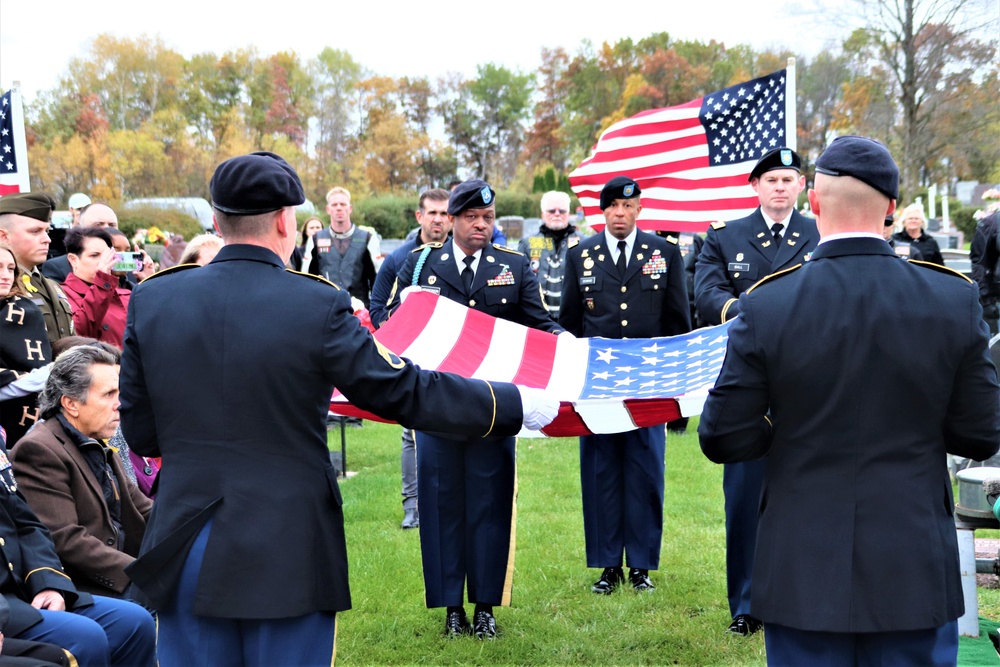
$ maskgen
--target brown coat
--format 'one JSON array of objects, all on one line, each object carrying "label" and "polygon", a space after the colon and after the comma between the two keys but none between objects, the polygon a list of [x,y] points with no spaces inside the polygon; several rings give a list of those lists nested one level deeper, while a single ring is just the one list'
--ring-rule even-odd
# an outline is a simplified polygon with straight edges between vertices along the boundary
[{"label": "brown coat", "polygon": [[122,489],[121,520],[125,533],[124,552],[116,550],[116,538],[110,514],[100,485],[73,439],[67,434],[58,419],[53,418],[45,421],[21,439],[11,453],[15,476],[19,488],[38,517],[50,531],[58,554],[67,572],[80,590],[119,598],[130,581],[124,570],[138,553],[153,502],[141,493],[125,474],[118,456],[112,456],[112,467]]}]

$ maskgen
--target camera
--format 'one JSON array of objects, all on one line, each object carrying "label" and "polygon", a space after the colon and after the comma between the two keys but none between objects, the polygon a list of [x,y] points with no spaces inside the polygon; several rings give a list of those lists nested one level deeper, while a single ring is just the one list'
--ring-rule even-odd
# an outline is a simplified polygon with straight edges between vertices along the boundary
[{"label": "camera", "polygon": [[123,273],[140,271],[142,267],[143,261],[142,253],[138,252],[115,252],[115,262],[112,267],[112,271]]}]

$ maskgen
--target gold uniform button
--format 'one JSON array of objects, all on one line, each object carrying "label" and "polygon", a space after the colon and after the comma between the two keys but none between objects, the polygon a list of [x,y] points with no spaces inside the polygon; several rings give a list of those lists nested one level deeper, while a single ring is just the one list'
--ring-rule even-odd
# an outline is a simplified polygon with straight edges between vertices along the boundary
[{"label": "gold uniform button", "polygon": [[621,325],[624,327],[628,325],[628,321],[626,320],[622,320]]},{"label": "gold uniform button", "polygon": [[735,278],[739,278],[741,274],[738,272],[737,271],[734,275]]},{"label": "gold uniform button", "polygon": [[626,310],[628,306],[627,303],[621,303],[620,306],[621,310]]},{"label": "gold uniform button", "polygon": [[507,302],[506,298],[502,298],[501,301],[501,303],[506,304]]},{"label": "gold uniform button", "polygon": [[476,301],[474,300],[470,300],[469,302],[469,306],[472,307],[473,307],[476,305]]},{"label": "gold uniform button", "polygon": [[9,562],[8,565],[10,571],[12,571],[14,570],[14,566],[12,562]]},{"label": "gold uniform button", "polygon": [[627,291],[627,287],[624,285],[622,285],[621,288],[621,292],[624,293]]},{"label": "gold uniform button", "polygon": [[0,547],[5,546],[5,542],[4,538],[0,538]]}]

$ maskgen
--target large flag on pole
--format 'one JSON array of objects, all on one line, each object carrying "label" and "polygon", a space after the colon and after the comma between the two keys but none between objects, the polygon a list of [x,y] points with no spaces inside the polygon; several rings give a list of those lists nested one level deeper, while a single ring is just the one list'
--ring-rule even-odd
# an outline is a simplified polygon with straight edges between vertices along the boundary
[{"label": "large flag on pole", "polygon": [[757,159],[769,149],[780,146],[795,147],[794,64],[791,59],[788,69],[732,86],[679,106],[645,111],[614,124],[601,135],[590,156],[569,175],[570,185],[579,198],[591,228],[602,229],[605,221],[599,208],[599,193],[604,184],[616,175],[627,175],[638,182],[642,191],[642,207],[637,224],[643,229],[682,232],[704,232],[711,222],[746,216],[758,206],[758,200],[747,179]]},{"label": "large flag on pole", "polygon": [[[374,336],[387,348],[424,369],[453,372],[465,377],[510,382],[542,389],[561,402],[559,416],[542,432],[552,437],[621,432],[665,423],[680,417],[700,414],[708,389],[714,386],[726,351],[728,323],[679,336],[645,339],[575,339],[546,333],[505,320],[495,318],[429,292],[417,292],[410,295],[395,314]],[[339,391],[335,393],[330,407],[334,413],[380,419],[351,405]]]},{"label": "large flag on pole", "polygon": [[0,195],[30,191],[27,154],[22,103],[20,91],[14,88],[0,96]]}]

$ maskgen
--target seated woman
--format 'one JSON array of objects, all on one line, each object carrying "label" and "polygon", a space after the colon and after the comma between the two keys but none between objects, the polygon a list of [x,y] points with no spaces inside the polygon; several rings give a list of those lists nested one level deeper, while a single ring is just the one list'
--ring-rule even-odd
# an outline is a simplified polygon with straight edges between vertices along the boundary
[{"label": "seated woman", "polygon": [[102,228],[86,228],[76,227],[68,231],[65,238],[67,255],[72,271],[62,285],[73,309],[73,322],[77,334],[94,338],[121,348],[130,291],[119,286],[119,277],[111,274],[116,258],[110,234]]}]

